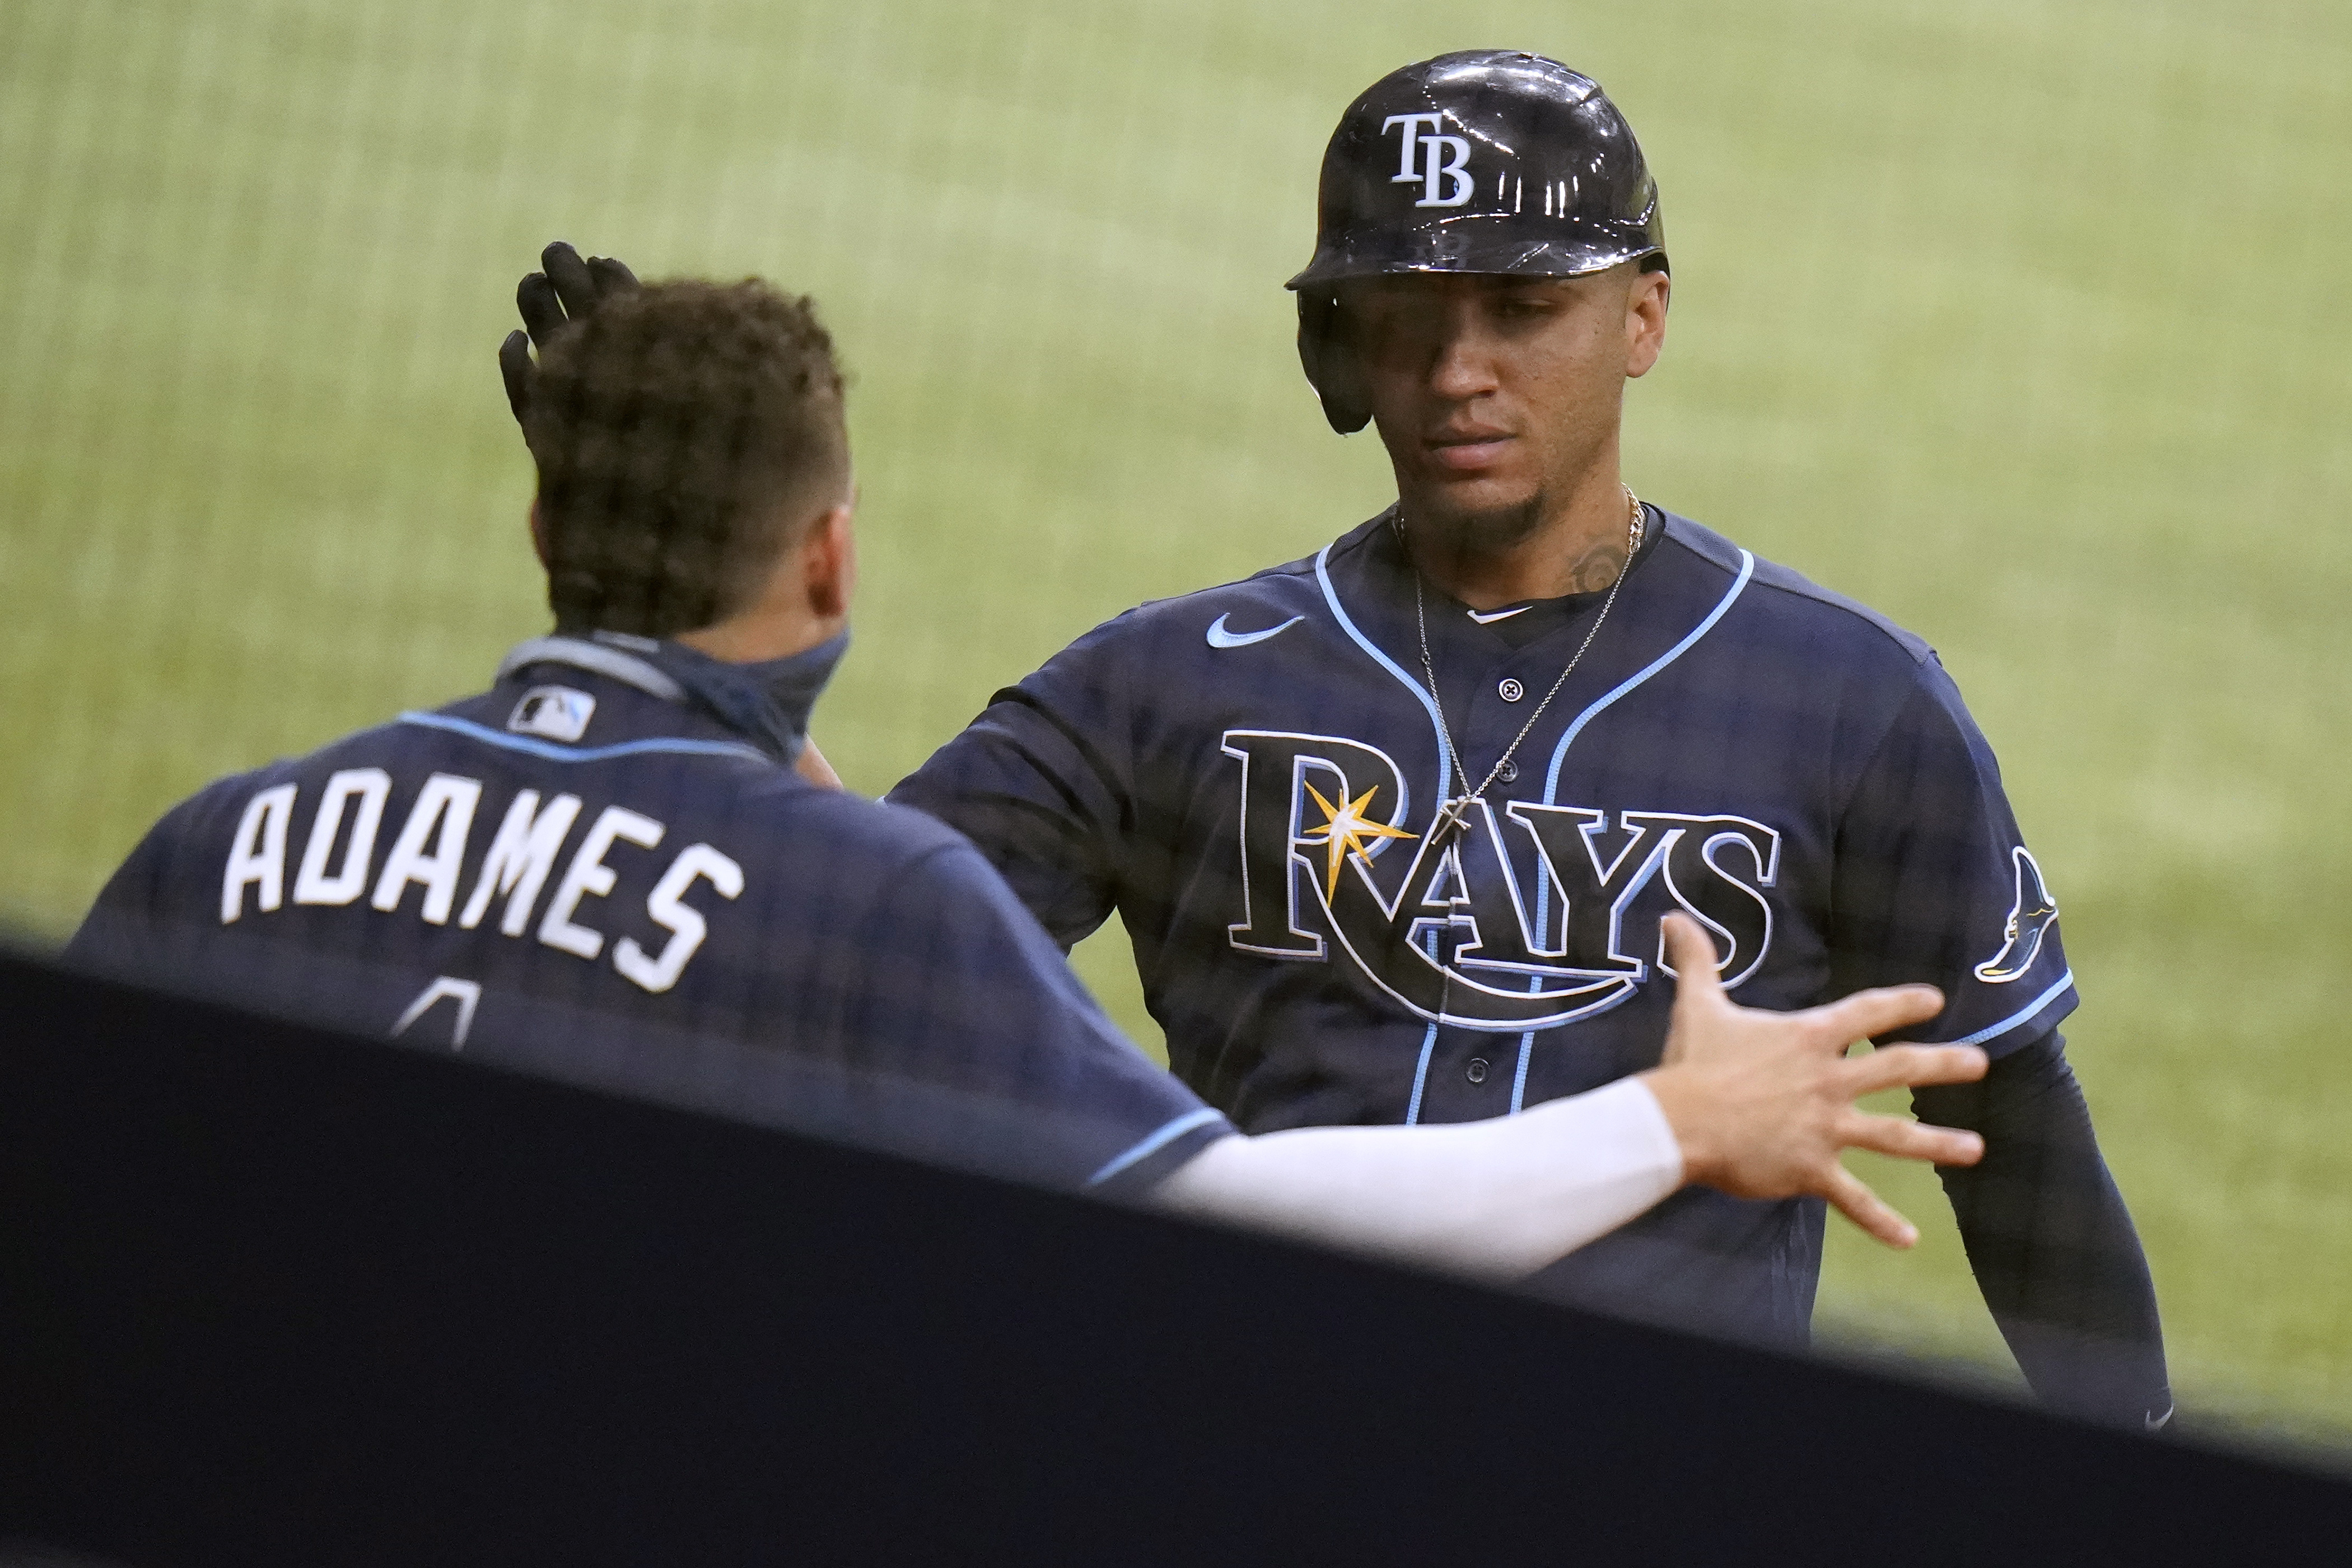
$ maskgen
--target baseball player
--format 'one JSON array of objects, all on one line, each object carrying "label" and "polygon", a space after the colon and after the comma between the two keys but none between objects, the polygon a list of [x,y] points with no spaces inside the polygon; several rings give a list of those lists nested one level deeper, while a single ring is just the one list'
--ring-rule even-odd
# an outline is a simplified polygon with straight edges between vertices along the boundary
[{"label": "baseball player", "polygon": [[1886,990],[1794,1017],[1750,1014],[1724,999],[1687,921],[1667,932],[1694,965],[1664,1067],[1517,1119],[1452,1129],[1317,1129],[1252,1140],[1116,1034],[1043,931],[967,842],[924,814],[818,787],[795,772],[810,709],[845,646],[853,575],[849,462],[832,345],[807,305],[759,284],[634,286],[510,370],[540,476],[532,521],[557,629],[510,652],[488,691],[213,785],[168,815],[110,882],[68,951],[77,963],[557,1077],[1253,1224],[1487,1276],[1524,1276],[1698,1179],[1761,1196],[1822,1192],[1886,1239],[1907,1244],[1909,1228],[1837,1165],[1838,1150],[1857,1143],[1915,1158],[1973,1159],[1977,1137],[1859,1114],[1855,1096],[1898,1083],[1960,1082],[1984,1070],[1981,1052],[1910,1047],[1849,1063],[1847,1041],[1933,1015],[1941,1000],[1928,989]]},{"label": "baseball player", "polygon": [[[1533,55],[1474,51],[1423,61],[1382,78],[1346,110],[1322,163],[1316,250],[1296,279],[1301,363],[1336,431],[1375,426],[1396,475],[1397,503],[1301,561],[1119,616],[1009,689],[890,795],[961,830],[1065,947],[1119,910],[1175,1073],[1250,1133],[1311,1125],[1458,1122],[1513,1114],[1618,1081],[1658,1061],[1681,960],[1657,938],[1661,915],[1681,910],[1709,931],[1722,984],[1751,1006],[1788,1008],[1889,982],[1931,981],[1948,1002],[1925,1037],[1980,1045],[1995,1063],[1981,1085],[1917,1093],[1922,1117],[1982,1132],[1985,1161],[1944,1176],[1983,1294],[2033,1387],[2053,1406],[2132,1425],[2161,1425],[2171,1406],[2151,1279],[2056,1032],[2077,1001],[2049,886],[2011,814],[1992,753],[1932,650],[1916,636],[1626,487],[1618,462],[1623,384],[1657,361],[1671,289],[1657,190],[1627,121],[1593,80]],[[1786,1345],[1806,1342],[1822,1245],[1822,1205],[1690,1189],[1543,1274],[1551,1294]]]}]

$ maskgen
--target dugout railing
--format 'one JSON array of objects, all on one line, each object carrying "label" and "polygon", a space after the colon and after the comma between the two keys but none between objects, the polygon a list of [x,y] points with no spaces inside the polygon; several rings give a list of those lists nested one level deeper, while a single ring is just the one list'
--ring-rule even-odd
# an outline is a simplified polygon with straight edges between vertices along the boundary
[{"label": "dugout railing", "polygon": [[1000,1559],[1036,1563],[1702,1562],[2036,1563],[2331,1560],[2352,1509],[2352,1485],[2255,1458],[2089,1428],[1938,1389],[1683,1336],[1313,1250],[135,991],[10,958],[0,971],[0,1533],[126,1564],[814,1563]]}]

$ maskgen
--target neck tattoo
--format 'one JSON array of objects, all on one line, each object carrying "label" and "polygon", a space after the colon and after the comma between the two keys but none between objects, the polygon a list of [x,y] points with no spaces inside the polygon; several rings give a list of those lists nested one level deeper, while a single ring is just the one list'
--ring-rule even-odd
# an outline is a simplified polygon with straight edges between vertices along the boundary
[{"label": "neck tattoo", "polygon": [[1588,633],[1550,687],[1484,779],[1475,789],[1471,787],[1442,703],[1426,629],[1423,576],[1412,563],[1401,511],[1392,515],[1392,526],[1414,578],[1416,619],[1424,681],[1438,717],[1444,770],[1461,785],[1461,795],[1443,804],[1432,829],[1433,835],[1450,836],[1463,828],[1469,805],[1479,801],[1510,764],[1513,757],[1582,658],[1609,616],[1645,533],[1644,510],[1629,486],[1623,486],[1628,513],[1625,564],[1616,573],[1600,612]]}]

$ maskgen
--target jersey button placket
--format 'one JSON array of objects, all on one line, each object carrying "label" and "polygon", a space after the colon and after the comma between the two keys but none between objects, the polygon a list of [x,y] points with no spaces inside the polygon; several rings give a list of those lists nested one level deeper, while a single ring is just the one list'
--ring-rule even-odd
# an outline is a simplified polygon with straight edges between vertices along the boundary
[{"label": "jersey button placket", "polygon": [[1525,688],[1517,679],[1506,677],[1497,684],[1496,691],[1502,700],[1507,703],[1516,703],[1521,700],[1525,695]]}]

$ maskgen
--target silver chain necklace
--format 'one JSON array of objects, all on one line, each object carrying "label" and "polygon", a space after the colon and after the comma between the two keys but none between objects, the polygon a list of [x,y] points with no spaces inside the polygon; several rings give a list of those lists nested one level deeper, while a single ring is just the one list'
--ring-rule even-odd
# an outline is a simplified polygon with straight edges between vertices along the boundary
[{"label": "silver chain necklace", "polygon": [[1423,574],[1412,564],[1401,511],[1392,515],[1392,525],[1414,577],[1416,618],[1421,660],[1426,686],[1435,710],[1446,754],[1444,761],[1465,792],[1454,800],[1444,803],[1432,828],[1433,836],[1451,833],[1462,827],[1468,806],[1480,800],[1511,763],[1514,754],[1575,669],[1607,619],[1644,536],[1644,513],[1631,486],[1622,486],[1628,504],[1628,545],[1626,562],[1612,583],[1598,616],[1578,648],[1481,784],[1471,790],[1439,693],[1427,632]]}]

